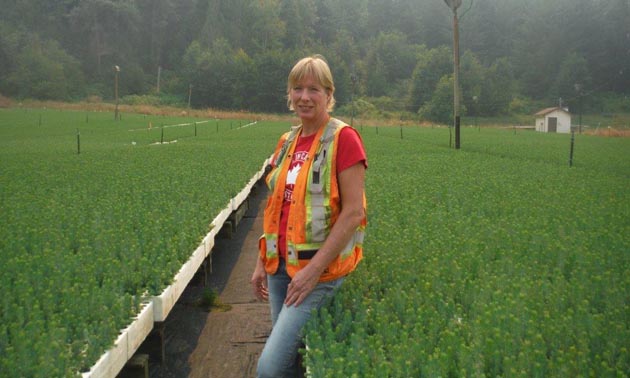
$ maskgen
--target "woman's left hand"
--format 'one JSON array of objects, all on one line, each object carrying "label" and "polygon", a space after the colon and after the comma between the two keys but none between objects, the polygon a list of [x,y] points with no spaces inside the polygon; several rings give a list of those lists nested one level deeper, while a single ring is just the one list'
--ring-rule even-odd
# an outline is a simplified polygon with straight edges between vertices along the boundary
[{"label": "woman's left hand", "polygon": [[286,297],[284,303],[288,306],[294,305],[297,307],[306,299],[318,283],[321,274],[315,270],[317,269],[309,269],[309,264],[305,267],[297,272],[289,284]]},{"label": "woman's left hand", "polygon": [[348,242],[365,215],[363,199],[365,176],[365,166],[360,162],[346,169],[339,174],[340,195],[343,206],[338,218],[325,242],[307,265],[296,273],[288,287],[286,298],[284,303],[288,306],[293,305],[297,306],[305,300],[319,282],[320,276]]}]

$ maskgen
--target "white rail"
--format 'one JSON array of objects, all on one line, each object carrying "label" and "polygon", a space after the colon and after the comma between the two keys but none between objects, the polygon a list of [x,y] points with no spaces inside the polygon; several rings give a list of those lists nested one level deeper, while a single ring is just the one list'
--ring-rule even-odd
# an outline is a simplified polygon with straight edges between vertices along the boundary
[{"label": "white rail", "polygon": [[230,215],[234,211],[246,200],[255,184],[262,176],[269,161],[267,158],[260,170],[253,176],[245,187],[234,197],[230,200],[228,206],[219,213],[211,223],[211,230],[203,239],[201,243],[175,276],[172,284],[165,288],[160,295],[152,297],[150,301],[143,306],[140,312],[127,328],[123,329],[113,347],[104,353],[88,372],[82,374],[82,378],[106,378],[116,376],[122,369],[126,363],[134,354],[153,328],[154,322],[161,322],[165,320],[184,290],[207,256],[211,253],[216,236]]}]

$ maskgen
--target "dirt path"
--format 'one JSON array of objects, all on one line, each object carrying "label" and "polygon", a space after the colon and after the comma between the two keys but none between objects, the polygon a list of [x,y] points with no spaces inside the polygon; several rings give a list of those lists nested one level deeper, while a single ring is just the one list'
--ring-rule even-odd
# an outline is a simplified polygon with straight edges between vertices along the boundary
[{"label": "dirt path", "polygon": [[167,318],[164,329],[165,351],[165,361],[161,363],[159,359],[159,338],[154,334],[150,335],[139,350],[150,355],[149,368],[151,378],[180,378],[184,377],[199,378],[243,378],[254,377],[257,360],[271,327],[268,304],[256,301],[249,284],[257,256],[258,237],[262,234],[262,209],[266,192],[263,185],[258,184],[249,199],[249,208],[232,239],[218,239],[212,254],[212,272],[208,277],[208,286],[219,293],[219,302],[225,305],[225,310],[213,309],[209,312],[197,303],[204,293],[203,274],[198,274],[189,285]]}]

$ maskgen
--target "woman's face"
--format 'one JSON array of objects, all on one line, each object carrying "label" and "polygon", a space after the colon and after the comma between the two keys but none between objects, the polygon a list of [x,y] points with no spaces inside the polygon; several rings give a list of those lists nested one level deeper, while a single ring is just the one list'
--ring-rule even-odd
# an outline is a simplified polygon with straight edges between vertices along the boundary
[{"label": "woman's face", "polygon": [[312,76],[306,75],[300,82],[296,83],[290,91],[290,98],[296,113],[305,124],[311,121],[318,121],[327,115],[327,109],[329,98],[329,94],[323,86],[314,80]]}]

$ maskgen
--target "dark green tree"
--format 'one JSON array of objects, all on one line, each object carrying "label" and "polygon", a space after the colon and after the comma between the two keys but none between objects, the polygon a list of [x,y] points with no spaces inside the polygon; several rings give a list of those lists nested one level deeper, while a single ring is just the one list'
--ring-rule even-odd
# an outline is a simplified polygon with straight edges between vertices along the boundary
[{"label": "dark green tree", "polygon": [[321,43],[326,44],[330,44],[334,42],[336,34],[339,32],[347,32],[347,30],[340,29],[335,23],[335,18],[333,13],[326,1],[318,1],[315,3],[316,9],[316,16],[317,22],[313,25],[314,31],[314,37]]},{"label": "dark green tree", "polygon": [[590,63],[590,68],[593,72],[593,77],[599,83],[598,87],[602,89],[628,94],[630,91],[630,1],[626,0],[611,0],[607,1],[600,1],[599,5],[603,13],[602,21],[599,25],[601,28],[601,32],[597,33],[599,37],[598,46]]},{"label": "dark green tree", "polygon": [[109,75],[113,65],[123,66],[122,62],[128,62],[137,61],[136,57],[139,52],[135,48],[138,38],[138,27],[141,17],[134,3],[115,0],[83,0],[67,14],[73,29],[79,39],[76,51],[82,59],[85,71],[92,76]]},{"label": "dark green tree", "polygon": [[291,49],[301,49],[307,46],[313,41],[315,33],[314,25],[318,22],[315,3],[311,0],[280,0],[280,17],[286,24],[286,31],[283,39],[285,47]]},{"label": "dark green tree", "polygon": [[26,34],[18,37],[22,43],[15,51],[16,55],[12,56],[13,62],[12,69],[4,75],[3,82],[0,90],[7,95],[19,98],[54,99],[71,100],[81,96],[85,84],[79,62],[64,51],[56,41],[42,40],[37,36],[32,34]]},{"label": "dark green tree", "polygon": [[[359,47],[352,34],[344,30],[338,32],[337,37],[334,42],[325,49],[322,47],[322,51],[329,62],[334,76],[336,88],[336,97],[339,107],[350,103],[354,84],[355,98],[363,93],[364,83],[363,78],[365,77],[361,59]],[[353,85],[352,81],[353,76],[355,81]]]},{"label": "dark green tree", "polygon": [[346,0],[342,1],[334,0],[321,0],[327,3],[333,18],[332,25],[338,30],[345,30],[351,33],[355,40],[360,41],[365,40],[368,33],[367,26],[368,13],[366,0]]},{"label": "dark green tree", "polygon": [[7,75],[14,70],[17,64],[15,58],[18,54],[21,43],[19,37],[20,33],[7,23],[3,21],[0,21],[0,91],[6,90],[6,86],[4,85]]},{"label": "dark green tree", "polygon": [[511,54],[514,41],[518,38],[519,25],[523,22],[522,17],[522,8],[527,6],[526,2],[486,0],[484,1],[474,1],[472,8],[467,9],[468,1],[463,2],[464,11],[460,21],[460,41],[463,48],[474,52],[483,65],[488,66],[497,59]]},{"label": "dark green tree", "polygon": [[302,53],[276,49],[264,51],[254,56],[255,70],[257,79],[255,83],[250,87],[255,100],[253,106],[256,111],[275,113],[288,113],[286,88],[289,72],[291,68],[299,59],[303,57]]},{"label": "dark green tree", "polygon": [[585,91],[591,89],[591,80],[588,69],[586,60],[579,54],[575,52],[570,52],[563,61],[550,91],[553,98],[561,98],[565,99],[565,103],[571,107],[577,107],[578,97]]},{"label": "dark green tree", "polygon": [[[449,125],[452,124],[453,114],[453,76],[445,75],[438,82],[434,92],[432,94],[431,99],[427,102],[419,109],[418,113],[421,118],[424,119]],[[465,114],[465,108],[463,105],[459,114]]]},{"label": "dark green tree", "polygon": [[[335,70],[340,101],[352,91],[351,72],[357,77],[355,94],[372,97],[369,101],[389,110],[404,108],[414,113],[431,98],[441,76],[452,73],[452,14],[442,1],[394,0],[132,0],[0,0],[0,89],[7,91],[9,74],[14,85],[18,77],[28,78],[27,69],[53,74],[57,72],[45,62],[56,48],[70,58],[57,60],[77,71],[77,78],[85,77],[83,93],[112,98],[113,65],[121,66],[120,94],[145,94],[155,88],[158,66],[162,67],[162,89],[187,94],[189,82],[209,83],[206,88],[223,88],[231,100],[202,97],[202,88],[195,88],[193,99],[200,106],[210,104],[239,108],[251,104],[261,110],[271,108],[271,95],[251,95],[245,81],[267,81],[267,71],[288,70],[286,66],[276,67],[271,61],[290,65],[300,56],[323,52]],[[460,48],[474,54],[478,61],[471,69],[484,72],[483,85],[466,82],[465,61],[461,66],[463,101],[472,113],[487,114],[504,113],[508,99],[520,98],[527,103],[540,102],[555,104],[560,96],[570,101],[572,73],[578,55],[583,78],[583,100],[599,110],[605,104],[620,103],[630,87],[630,2],[626,0],[464,0],[460,10]],[[197,41],[207,65],[224,71],[221,78],[202,64],[196,73],[186,57],[194,52],[192,41]],[[433,66],[427,54],[435,48],[446,49],[445,60]],[[41,96],[41,86],[23,87],[19,96]],[[217,40],[227,43],[229,53],[211,57],[218,45]],[[46,52],[28,51],[36,35]],[[285,53],[285,60],[273,55],[279,52]],[[49,42],[57,41],[54,49]]]},{"label": "dark green tree", "polygon": [[255,98],[252,87],[257,80],[255,63],[252,58],[248,56],[244,50],[239,49],[233,54],[232,61],[232,66],[230,72],[232,76],[232,108],[239,110],[243,110],[252,109],[255,105]]},{"label": "dark green tree", "polygon": [[[191,105],[198,107],[209,107],[225,109],[233,109],[242,104],[243,100],[242,95],[239,91],[243,88],[240,82],[239,74],[248,72],[242,68],[247,64],[244,53],[235,54],[227,40],[220,38],[213,43],[212,48],[207,49],[197,42],[193,42],[187,51],[184,61],[185,71],[188,75],[189,82],[195,89],[195,95]],[[246,74],[242,79],[249,78]],[[236,59],[238,55],[238,66]]]},{"label": "dark green tree", "polygon": [[192,14],[195,8],[193,0],[136,0],[138,10],[141,15],[141,26],[138,31],[140,39],[138,43],[143,50],[139,57],[144,70],[151,73],[156,72],[158,66],[165,68],[173,68],[177,66],[186,47],[192,37],[190,28],[195,19]]},{"label": "dark green tree", "polygon": [[486,70],[485,79],[481,87],[481,91],[473,101],[468,106],[471,111],[471,114],[489,116],[506,113],[508,111],[510,103],[515,94],[515,89],[516,85],[511,64],[507,58],[499,58]]},{"label": "dark green tree", "polygon": [[367,94],[372,97],[386,96],[397,97],[402,97],[394,90],[390,90],[390,88],[398,89],[391,84],[395,84],[410,77],[416,65],[418,54],[421,50],[420,46],[408,44],[405,34],[398,32],[380,33],[370,45],[370,49],[367,54],[366,61],[366,66],[368,74],[367,81]]},{"label": "dark green tree", "polygon": [[278,49],[282,47],[282,39],[286,33],[286,23],[280,17],[280,13],[279,0],[268,0],[253,3],[255,16],[251,26],[251,40],[249,44],[251,50],[255,53],[271,49]]},{"label": "dark green tree", "polygon": [[462,56],[460,64],[460,73],[461,103],[468,109],[473,111],[477,110],[475,105],[478,103],[478,99],[482,91],[482,88],[486,79],[486,69],[481,63],[475,54],[468,50]]},{"label": "dark green tree", "polygon": [[512,61],[517,72],[517,79],[520,85],[519,91],[527,97],[542,99],[557,102],[557,98],[553,99],[550,90],[563,59],[569,50],[565,31],[569,24],[570,17],[563,2],[548,2],[540,0],[535,0],[530,3],[523,4],[522,15],[523,21],[518,24],[518,35],[514,43],[512,54]]},{"label": "dark green tree", "polygon": [[416,113],[424,104],[430,100],[440,79],[444,76],[452,73],[452,52],[447,46],[426,50],[420,54],[418,62],[412,74],[407,101],[407,110]]}]

